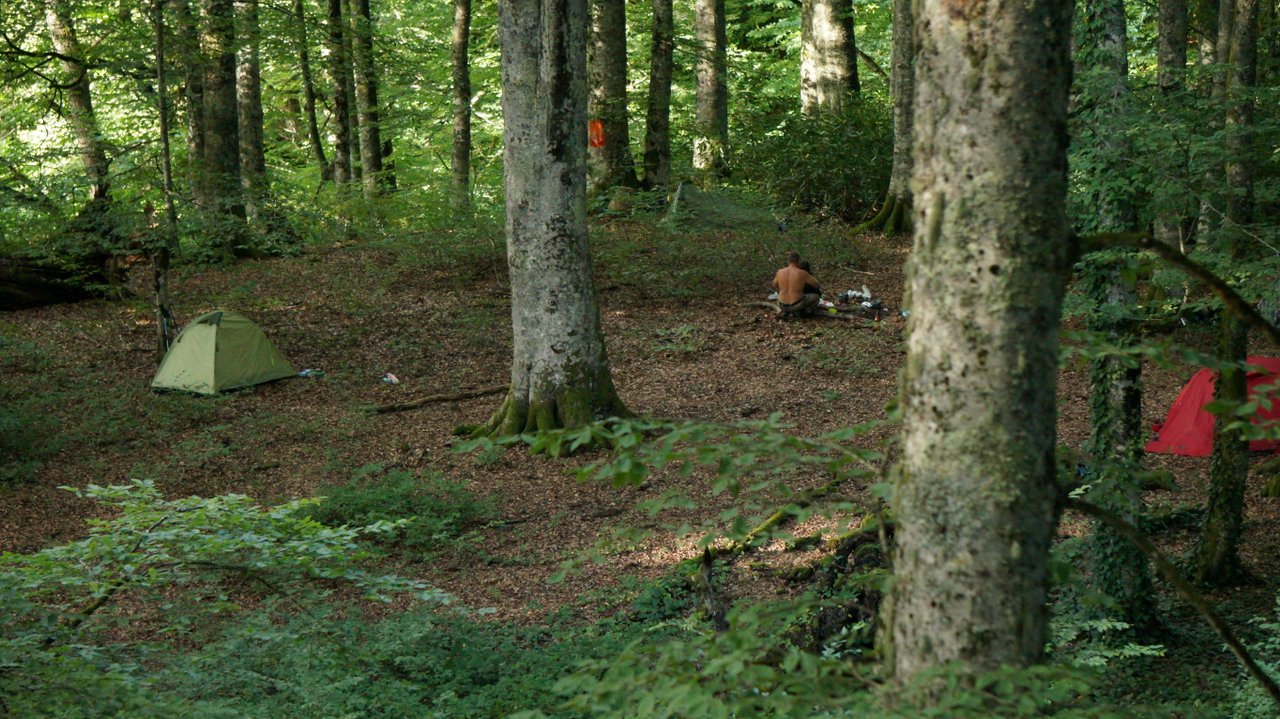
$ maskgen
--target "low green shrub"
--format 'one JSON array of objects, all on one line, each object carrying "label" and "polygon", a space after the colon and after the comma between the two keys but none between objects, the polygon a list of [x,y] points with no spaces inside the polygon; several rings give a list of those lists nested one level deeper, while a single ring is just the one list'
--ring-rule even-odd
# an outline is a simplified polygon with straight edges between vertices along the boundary
[{"label": "low green shrub", "polygon": [[357,470],[349,482],[325,489],[325,501],[305,509],[307,516],[329,526],[359,526],[381,521],[400,521],[399,529],[392,542],[422,557],[430,556],[444,549],[457,549],[465,546],[470,532],[495,516],[496,511],[492,501],[478,497],[458,483],[436,474],[417,476],[406,470],[383,471],[381,465],[368,465]]}]

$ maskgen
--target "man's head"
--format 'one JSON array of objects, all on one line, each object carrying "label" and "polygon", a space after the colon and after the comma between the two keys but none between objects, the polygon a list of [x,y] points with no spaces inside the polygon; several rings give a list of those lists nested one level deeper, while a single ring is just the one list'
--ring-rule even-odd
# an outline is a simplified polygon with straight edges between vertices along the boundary
[{"label": "man's head", "polygon": [[787,261],[789,265],[794,265],[798,266],[800,261],[800,256],[798,252],[794,251],[789,251],[786,256]]}]

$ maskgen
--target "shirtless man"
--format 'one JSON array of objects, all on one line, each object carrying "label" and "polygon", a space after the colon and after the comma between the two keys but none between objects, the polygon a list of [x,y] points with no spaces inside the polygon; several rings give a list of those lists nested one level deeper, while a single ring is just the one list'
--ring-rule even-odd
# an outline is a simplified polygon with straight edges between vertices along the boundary
[{"label": "shirtless man", "polygon": [[778,301],[784,315],[804,316],[813,314],[818,306],[820,295],[812,291],[805,292],[809,289],[820,292],[820,286],[817,280],[800,266],[800,257],[797,252],[793,251],[787,253],[787,266],[777,271],[771,285],[778,291]]}]

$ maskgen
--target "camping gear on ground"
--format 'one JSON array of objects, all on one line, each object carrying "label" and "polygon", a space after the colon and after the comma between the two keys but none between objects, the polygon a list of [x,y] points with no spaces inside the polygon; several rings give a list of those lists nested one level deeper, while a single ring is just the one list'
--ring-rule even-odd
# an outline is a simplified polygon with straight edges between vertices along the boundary
[{"label": "camping gear on ground", "polygon": [[[1147,452],[1202,457],[1212,453],[1215,416],[1204,410],[1205,405],[1213,400],[1216,373],[1208,369],[1200,369],[1186,385],[1175,400],[1165,421],[1153,427],[1158,436],[1144,447]],[[1247,394],[1250,401],[1254,400],[1257,387],[1280,384],[1280,358],[1248,357],[1247,362],[1253,366],[1246,374]],[[1270,408],[1259,406],[1252,419],[1254,425],[1267,425],[1280,422],[1280,393],[1273,393]],[[1280,448],[1280,440],[1256,440],[1249,443],[1250,451],[1274,451]]]},{"label": "camping gear on ground", "polygon": [[273,346],[259,327],[241,313],[221,310],[207,313],[193,320],[178,336],[164,358],[151,385],[153,389],[173,389],[208,395],[294,376],[295,370]]}]

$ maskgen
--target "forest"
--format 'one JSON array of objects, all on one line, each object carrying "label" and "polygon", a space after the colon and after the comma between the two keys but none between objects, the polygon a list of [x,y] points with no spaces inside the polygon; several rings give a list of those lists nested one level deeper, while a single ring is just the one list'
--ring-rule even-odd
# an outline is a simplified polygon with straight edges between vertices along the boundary
[{"label": "forest", "polygon": [[642,717],[1136,717],[1261,719],[1280,715],[1280,2],[1257,0],[3,0],[0,4],[0,717]]}]

